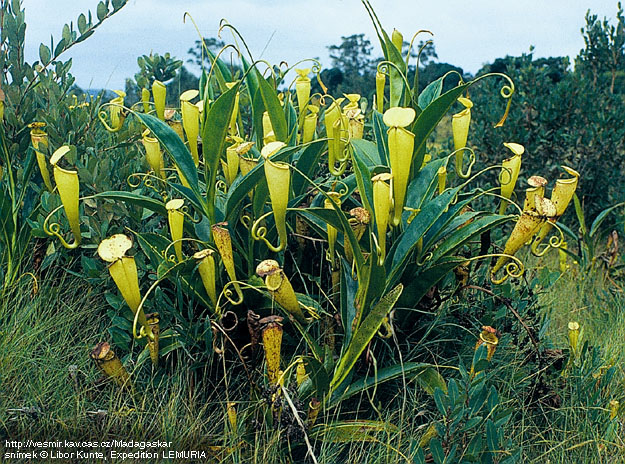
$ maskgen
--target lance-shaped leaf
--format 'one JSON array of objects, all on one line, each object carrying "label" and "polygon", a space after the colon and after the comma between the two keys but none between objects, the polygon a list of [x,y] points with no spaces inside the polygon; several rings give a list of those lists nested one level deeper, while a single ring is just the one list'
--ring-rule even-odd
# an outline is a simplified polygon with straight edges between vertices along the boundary
[{"label": "lance-shaped leaf", "polygon": [[164,122],[153,116],[140,113],[134,113],[148,128],[161,145],[169,155],[190,187],[190,189],[193,193],[193,202],[201,205],[205,204],[199,189],[197,170],[192,156],[190,152],[184,144],[176,132]]},{"label": "lance-shaped leaf", "polygon": [[215,191],[217,174],[220,164],[221,155],[225,150],[225,141],[228,131],[231,115],[234,109],[237,93],[239,90],[240,83],[238,83],[225,92],[211,105],[202,128],[202,149],[204,158],[205,166],[208,171],[206,182],[208,187],[207,196],[207,202],[208,216],[212,223],[216,223],[215,212]]},{"label": "lance-shaped leaf", "polygon": [[337,364],[331,384],[331,392],[335,390],[343,381],[347,376],[366,347],[377,332],[400,296],[404,286],[400,284],[383,297],[382,297],[375,307],[371,310],[360,326],[355,330],[349,343],[343,352]]}]

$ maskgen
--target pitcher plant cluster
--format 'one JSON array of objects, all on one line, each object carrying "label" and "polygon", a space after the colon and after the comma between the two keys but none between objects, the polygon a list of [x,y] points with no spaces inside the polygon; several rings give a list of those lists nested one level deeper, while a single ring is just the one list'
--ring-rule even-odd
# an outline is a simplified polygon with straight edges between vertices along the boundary
[{"label": "pitcher plant cluster", "polygon": [[[338,99],[328,95],[315,60],[274,67],[237,49],[242,72],[233,72],[219,56],[232,45],[215,54],[206,49],[212,64],[202,72],[199,88],[182,92],[175,108],[166,108],[167,87],[157,80],[141,90],[141,101],[127,108],[124,91],[98,109],[98,120],[112,135],[127,131],[145,157],[144,170],[129,177],[130,191],[110,191],[80,197],[81,181],[72,163],[74,146],[49,147],[45,125],[35,122],[30,126],[32,145],[44,187],[62,203],[46,217],[44,231],[69,249],[94,247],[133,316],[132,335],[157,367],[160,347],[176,343],[175,321],[164,309],[150,313],[159,292],[180,289],[193,305],[194,317],[209,351],[222,355],[231,331],[246,324],[251,337],[243,352],[252,360],[259,344],[263,349],[262,382],[276,398],[290,399],[287,387],[293,383],[309,406],[306,418],[310,427],[340,401],[369,387],[357,378],[354,367],[374,337],[391,337],[409,316],[394,305],[407,294],[403,307],[414,307],[425,294],[448,275],[462,275],[463,286],[478,272],[478,261],[497,258],[487,274],[495,285],[523,272],[523,263],[515,256],[526,243],[535,255],[543,255],[551,248],[565,248],[561,233],[546,240],[573,198],[580,175],[568,166],[547,197],[547,180],[536,175],[528,178],[523,206],[516,205],[524,147],[516,143],[504,143],[501,163],[472,172],[481,163],[470,145],[471,112],[480,111],[470,100],[470,88],[486,78],[497,77],[505,82],[500,94],[508,101],[498,127],[504,124],[515,85],[503,74],[488,74],[442,92],[448,73],[419,92],[418,72],[413,83],[407,81],[413,43],[422,30],[413,36],[406,52],[402,34],[395,30],[390,38],[365,0],[384,54],[376,72],[376,91],[370,108],[361,94],[346,94]],[[86,201],[117,201],[142,211],[142,218],[97,244],[81,231]],[[302,266],[311,242],[323,242],[326,272],[315,286],[295,276],[294,259]],[[131,386],[132,380],[108,344],[98,344],[91,357],[120,385]],[[453,152],[428,151],[430,136],[443,119],[452,122]],[[475,247],[475,240],[502,228],[510,221],[515,221],[501,253]],[[491,360],[498,342],[495,329],[488,327],[478,336]],[[475,186],[475,179],[492,169],[499,173],[499,184],[487,190]],[[303,347],[283,359],[285,331],[304,340]],[[237,404],[228,404],[229,424],[237,427]],[[245,43],[233,26],[223,22],[220,31],[231,31],[239,43]],[[405,368],[413,373],[435,368],[416,364]],[[492,199],[490,209],[478,208],[484,198]],[[313,79],[319,83],[322,93],[312,93]]]}]

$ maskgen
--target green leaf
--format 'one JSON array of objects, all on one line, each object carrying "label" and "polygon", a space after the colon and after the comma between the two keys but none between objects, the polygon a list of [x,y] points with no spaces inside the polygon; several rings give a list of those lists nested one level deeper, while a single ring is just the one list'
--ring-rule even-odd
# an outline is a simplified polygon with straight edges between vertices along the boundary
[{"label": "green leaf", "polygon": [[[315,141],[305,147],[299,156],[295,165],[297,169],[309,178],[313,178],[320,165],[319,160],[323,151],[324,143],[320,141]],[[292,183],[293,193],[297,196],[305,193],[308,183],[301,174],[296,171],[293,174]]]},{"label": "green leaf", "polygon": [[85,15],[81,13],[78,18],[77,23],[78,29],[81,34],[83,34],[87,28],[87,21]]},{"label": "green leaf", "polygon": [[[421,170],[417,172],[414,178],[408,186],[406,197],[406,206],[416,210],[420,210],[426,202],[430,200],[438,187],[438,180],[437,173],[439,168],[445,163],[445,159],[438,159],[430,162]],[[407,223],[409,217],[414,216],[413,211],[404,211],[402,217],[402,221]]]},{"label": "green leaf", "polygon": [[435,388],[433,395],[434,401],[437,408],[439,412],[442,416],[448,416],[449,400],[445,393],[439,388]]},{"label": "green leaf", "polygon": [[358,286],[358,282],[352,278],[351,266],[347,262],[345,259],[341,258],[342,264],[341,269],[342,271],[340,283],[340,299],[341,321],[344,333],[344,344],[349,343],[352,333],[352,322],[356,316],[356,310],[354,304]]},{"label": "green leaf", "polygon": [[276,89],[265,79],[262,76],[258,70],[254,68],[253,72],[257,74],[260,94],[265,108],[269,115],[275,136],[278,141],[287,142],[288,132],[285,115],[279,100]]},{"label": "green leaf", "polygon": [[439,438],[436,437],[431,439],[429,444],[431,453],[435,464],[444,464],[445,456],[444,450],[443,450],[441,442]]},{"label": "green leaf", "polygon": [[149,210],[165,216],[167,215],[167,211],[163,202],[151,198],[146,196],[131,192],[115,191],[109,191],[103,192],[94,195],[94,198],[107,199],[111,199],[117,201],[121,201],[145,208]]},{"label": "green leaf", "polygon": [[352,338],[338,361],[331,384],[332,392],[345,379],[368,344],[375,335],[400,296],[404,286],[400,284],[383,297],[382,297],[378,303],[370,312],[355,332],[353,333]]},{"label": "green leaf", "polygon": [[97,7],[97,17],[99,21],[103,21],[106,17],[108,14],[108,9],[105,3],[101,1],[100,1]]},{"label": "green leaf", "polygon": [[388,149],[388,144],[387,133],[388,127],[384,124],[383,119],[383,115],[374,109],[372,113],[372,121],[377,149],[379,154],[379,158],[382,164],[388,167],[390,166],[389,160]]},{"label": "green leaf", "polygon": [[114,11],[116,11],[123,7],[126,4],[127,0],[113,0],[112,3],[112,4]]},{"label": "green leaf", "polygon": [[153,267],[156,270],[160,264],[165,261],[164,252],[171,242],[167,238],[162,235],[153,233],[145,233],[141,234],[136,234],[137,242]]},{"label": "green leaf", "polygon": [[389,252],[387,259],[390,268],[388,286],[392,285],[399,278],[419,240],[429,229],[451,204],[460,188],[460,186],[452,189],[448,189],[428,203],[423,208],[407,227],[399,239],[395,243]]},{"label": "green leaf", "polygon": [[420,94],[418,100],[418,106],[423,110],[428,106],[440,96],[443,88],[444,75],[429,84]]},{"label": "green leaf", "polygon": [[455,102],[465,89],[469,87],[472,83],[467,83],[456,87],[443,94],[427,106],[417,118],[410,130],[415,134],[414,147],[414,158],[413,162],[415,166],[420,167],[423,161],[424,149],[428,138],[443,117]]},{"label": "green leaf", "polygon": [[158,140],[171,159],[176,165],[190,186],[191,190],[195,196],[195,203],[205,205],[202,195],[199,188],[197,170],[190,152],[175,131],[164,122],[154,116],[148,114],[132,112],[140,120],[141,120]]},{"label": "green leaf", "polygon": [[205,162],[209,172],[207,181],[208,189],[207,195],[208,215],[211,223],[215,223],[215,213],[214,209],[215,197],[215,187],[221,156],[225,151],[225,141],[228,130],[231,115],[234,109],[237,92],[239,91],[240,82],[239,82],[221,95],[211,106],[205,120],[202,133],[202,149]]},{"label": "green leaf", "polygon": [[375,376],[369,376],[363,377],[352,383],[340,397],[334,398],[330,401],[330,406],[337,404],[345,400],[370,388],[391,380],[404,376],[409,380],[415,375],[419,378],[423,372],[432,366],[426,363],[418,363],[410,362],[403,364],[398,364],[380,369]]},{"label": "green leaf", "polygon": [[363,149],[363,145],[352,141],[353,149],[351,153],[352,155],[352,163],[363,207],[367,210],[372,218],[374,217],[373,200],[373,188],[371,180],[372,174],[365,161],[367,156]]},{"label": "green leaf", "polygon": [[334,227],[339,231],[343,233],[345,238],[350,241],[352,247],[354,258],[356,262],[356,267],[360,277],[360,269],[364,262],[364,258],[359,244],[355,237],[352,229],[343,211],[337,206],[337,209],[315,208],[308,208],[304,210],[298,210],[299,213],[308,217],[313,216]]},{"label": "green leaf", "polygon": [[72,37],[69,25],[65,24],[63,27],[62,32],[62,36],[66,43],[70,44],[72,41]]},{"label": "green leaf", "polygon": [[51,52],[49,48],[45,45],[42,42],[39,47],[39,55],[41,63],[44,65],[49,63],[51,58]]},{"label": "green leaf", "polygon": [[479,217],[468,224],[457,228],[450,228],[454,231],[443,239],[439,246],[434,249],[431,261],[436,262],[443,256],[452,252],[475,237],[480,235],[484,232],[500,225],[509,220],[511,216],[493,215]]},{"label": "green leaf", "polygon": [[307,374],[312,386],[313,397],[318,398],[324,398],[329,389],[329,379],[328,374],[322,363],[314,357],[304,356],[300,359],[302,359]]},{"label": "green leaf", "polygon": [[624,203],[620,203],[607,208],[600,212],[591,225],[590,232],[590,237],[594,238],[598,231],[600,226],[610,213],[616,209],[625,205],[625,201]]},{"label": "green leaf", "polygon": [[428,291],[457,266],[467,260],[463,257],[455,257],[442,257],[439,262],[425,269],[416,270],[405,277],[404,281],[406,282],[405,289],[399,304],[400,307],[414,307],[423,297]]},{"label": "green leaf", "polygon": [[499,442],[497,434],[497,430],[492,420],[488,419],[486,422],[486,438],[488,447],[491,452],[496,452],[500,450],[498,444]]},{"label": "green leaf", "polygon": [[580,230],[584,236],[587,232],[584,214],[582,206],[577,194],[574,194],[573,197],[576,214],[580,225]]}]

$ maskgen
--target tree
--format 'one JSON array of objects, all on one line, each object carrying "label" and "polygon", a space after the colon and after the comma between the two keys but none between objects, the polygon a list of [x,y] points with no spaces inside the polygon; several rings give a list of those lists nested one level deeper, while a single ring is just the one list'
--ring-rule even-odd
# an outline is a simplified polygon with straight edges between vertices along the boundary
[{"label": "tree", "polygon": [[342,78],[338,80],[338,74],[335,70],[331,74],[335,82],[339,81],[334,90],[337,96],[343,93],[358,93],[367,98],[371,96],[375,88],[375,67],[378,60],[372,59],[372,53],[373,47],[369,39],[367,39],[363,33],[353,35],[346,37],[341,37],[341,44],[328,46],[332,66],[342,74]]},{"label": "tree", "polygon": [[598,16],[591,14],[589,9],[586,15],[586,25],[581,30],[585,44],[576,61],[576,67],[581,74],[591,77],[594,86],[606,73],[610,78],[609,91],[614,94],[616,78],[625,65],[625,19],[620,1],[617,6],[617,22],[616,26],[612,24],[605,18],[600,22]]},{"label": "tree", "polygon": [[189,49],[187,53],[193,58],[188,59],[187,62],[197,65],[199,67],[210,67],[210,61],[208,56],[204,47],[214,54],[216,54],[226,45],[222,40],[214,38],[204,38],[201,40],[196,40],[193,47]]}]

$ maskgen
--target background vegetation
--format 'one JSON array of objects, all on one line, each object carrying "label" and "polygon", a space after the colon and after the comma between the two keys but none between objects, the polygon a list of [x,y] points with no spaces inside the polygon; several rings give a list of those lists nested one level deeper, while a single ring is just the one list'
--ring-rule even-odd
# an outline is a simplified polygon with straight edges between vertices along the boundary
[{"label": "background vegetation", "polygon": [[[117,132],[107,131],[101,121],[113,122],[110,91],[91,97],[76,86],[63,52],[87,38],[127,2],[107,1],[63,28],[61,41],[41,46],[39,62],[24,62],[25,15],[20,1],[0,0],[2,15],[0,99],[2,103],[2,298],[0,304],[0,438],[159,438],[173,441],[176,449],[205,449],[213,462],[623,462],[625,447],[622,422],[625,295],[617,235],[623,228],[621,176],[624,170],[625,22],[620,4],[615,25],[588,13],[583,33],[585,43],[572,70],[567,58],[535,59],[532,53],[498,59],[477,74],[506,73],[516,86],[505,126],[494,128],[505,106],[499,90],[508,81],[495,77],[464,88],[473,76],[438,60],[433,44],[424,39],[409,52],[409,42],[382,41],[385,57],[373,57],[373,48],[365,33],[342,38],[341,44],[329,46],[331,66],[311,78],[312,93],[363,95],[359,105],[366,117],[364,141],[352,142],[347,173],[333,177],[323,157],[333,139],[320,116],[315,141],[304,146],[297,137],[304,113],[285,71],[273,66],[263,74],[246,58],[231,68],[215,58],[225,43],[206,38],[189,49],[190,61],[204,68],[196,77],[175,57],[153,53],[139,58],[137,74],[126,82],[125,109]],[[494,286],[487,265],[471,258],[500,250],[515,218],[491,213],[493,205],[480,191],[498,184],[497,170],[486,172],[468,187],[450,166],[446,194],[438,194],[438,169],[452,150],[450,110],[461,110],[455,99],[467,94],[474,103],[469,146],[475,150],[478,169],[498,165],[505,156],[503,142],[518,142],[526,147],[517,193],[532,174],[555,180],[563,163],[580,171],[579,199],[562,219],[569,251],[536,257],[522,251],[525,273]],[[372,175],[391,170],[381,113],[374,110],[377,63],[387,60],[400,67],[395,51],[413,61],[404,69],[407,82],[396,106],[413,107],[418,117],[411,128],[425,147],[414,156],[433,155],[430,164],[413,168],[407,204],[423,208],[413,215],[405,211],[399,227],[388,234],[390,259],[377,265],[378,232],[372,226],[360,240],[349,236],[348,209],[368,206]],[[228,180],[226,142],[237,148],[236,135],[257,143],[249,152],[258,159],[268,133],[261,120],[266,110],[276,137],[287,144],[273,155],[291,164],[293,173],[289,215],[287,251],[271,252],[254,237],[249,224],[273,209],[263,169]],[[151,365],[147,338],[133,338],[133,315],[95,251],[99,242],[117,232],[132,235],[146,312],[158,311],[161,319],[160,361]],[[56,190],[48,191],[36,152],[49,156],[63,145],[74,147],[64,157],[80,177],[82,246],[68,251],[46,233],[46,217],[62,204]],[[196,170],[189,152],[170,128],[141,106],[142,90],[152,89],[156,80],[166,84],[168,107],[179,109],[182,92],[197,88],[204,103],[200,149],[220,153],[213,166],[206,156]],[[199,277],[193,252],[206,247],[220,252],[209,227],[226,219],[235,249],[235,267],[246,300],[242,306],[212,300]],[[305,325],[280,307],[255,270],[261,259],[276,258],[304,304],[321,317]],[[254,343],[248,317],[283,315],[282,383],[272,380],[267,354]],[[99,341],[110,341],[132,380],[132,389],[107,379],[88,355]],[[172,198],[185,198],[185,260],[175,258],[165,203]],[[146,126],[163,146],[170,181],[150,177],[141,139]],[[34,146],[29,123],[44,122],[48,145]],[[222,258],[217,261],[217,291],[233,289]],[[495,328],[499,344],[490,356],[483,341],[485,327]],[[272,244],[280,241],[278,220],[264,218]],[[233,130],[229,120],[237,91],[240,111]],[[332,228],[339,231],[335,255],[327,254]],[[294,377],[301,362],[310,380],[299,386]],[[342,208],[323,202],[344,189]],[[317,421],[310,416],[315,400],[324,403]],[[388,72],[385,107],[389,107],[393,74]],[[576,343],[569,323],[575,321],[583,328]],[[441,115],[423,130],[426,111]],[[328,101],[312,100],[324,115],[331,107]],[[54,213],[63,230],[70,230],[64,216]],[[402,261],[401,244],[411,244]],[[428,220],[428,203],[437,215]]]}]

